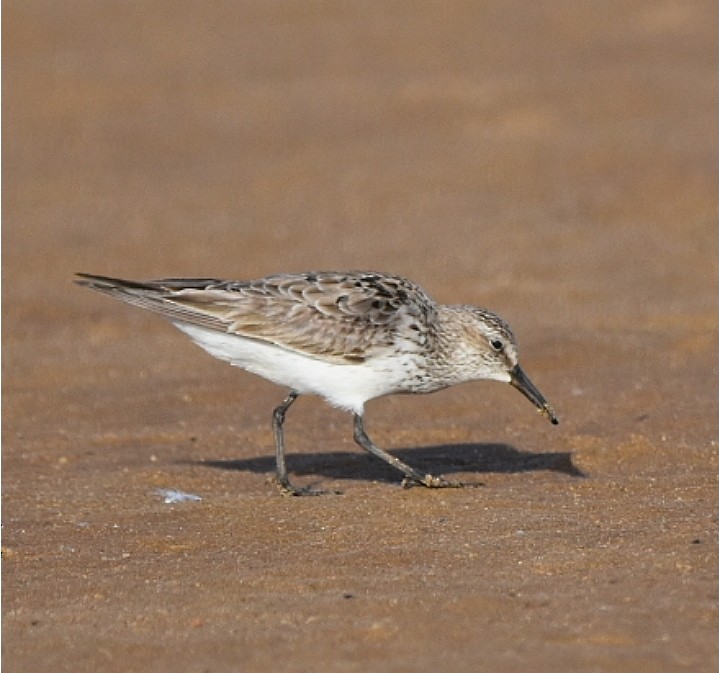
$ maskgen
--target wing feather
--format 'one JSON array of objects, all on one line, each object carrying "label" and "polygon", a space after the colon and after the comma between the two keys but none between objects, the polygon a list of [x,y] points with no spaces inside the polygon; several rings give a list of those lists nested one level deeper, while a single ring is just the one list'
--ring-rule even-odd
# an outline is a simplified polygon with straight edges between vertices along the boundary
[{"label": "wing feather", "polygon": [[398,339],[409,340],[419,349],[426,344],[435,309],[434,303],[420,287],[401,277],[371,272],[319,272],[300,274],[284,274],[248,282],[207,279],[166,279],[143,282],[135,282],[83,274],[78,282],[127,302],[159,313],[172,320],[268,342],[284,348],[341,362],[358,362],[392,346]]}]

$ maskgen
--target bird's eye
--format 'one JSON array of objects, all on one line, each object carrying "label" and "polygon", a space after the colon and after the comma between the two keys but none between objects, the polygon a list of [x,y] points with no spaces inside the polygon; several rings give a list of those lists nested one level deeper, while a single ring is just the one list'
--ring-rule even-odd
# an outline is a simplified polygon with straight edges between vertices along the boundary
[{"label": "bird's eye", "polygon": [[501,352],[503,349],[504,345],[502,341],[498,339],[494,339],[490,341],[490,343],[491,347],[497,352]]}]

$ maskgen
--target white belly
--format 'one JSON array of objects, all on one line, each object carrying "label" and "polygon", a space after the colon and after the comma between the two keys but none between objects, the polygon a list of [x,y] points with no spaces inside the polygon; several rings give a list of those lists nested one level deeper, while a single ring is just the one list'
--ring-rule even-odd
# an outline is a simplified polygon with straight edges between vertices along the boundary
[{"label": "white belly", "polygon": [[361,413],[365,402],[370,399],[402,390],[407,368],[397,356],[371,359],[360,364],[339,364],[307,356],[259,341],[183,323],[173,323],[201,347],[212,355],[301,394],[313,394],[323,397],[334,406],[357,413]]}]

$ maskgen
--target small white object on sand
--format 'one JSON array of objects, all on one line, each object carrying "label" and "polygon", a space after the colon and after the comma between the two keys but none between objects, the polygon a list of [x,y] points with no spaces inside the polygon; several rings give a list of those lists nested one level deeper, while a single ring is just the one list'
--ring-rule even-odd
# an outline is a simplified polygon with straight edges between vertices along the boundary
[{"label": "small white object on sand", "polygon": [[164,498],[164,502],[167,504],[181,503],[187,501],[201,501],[201,496],[172,489],[156,489],[153,493]]}]

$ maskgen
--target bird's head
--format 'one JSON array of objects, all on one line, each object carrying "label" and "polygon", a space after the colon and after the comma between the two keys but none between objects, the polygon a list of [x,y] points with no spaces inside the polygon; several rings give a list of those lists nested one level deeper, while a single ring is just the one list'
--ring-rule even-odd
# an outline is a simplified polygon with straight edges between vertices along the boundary
[{"label": "bird's head", "polygon": [[447,307],[450,312],[450,320],[455,323],[454,356],[458,362],[465,361],[467,368],[464,375],[468,380],[489,379],[510,383],[527,397],[550,422],[557,424],[558,420],[553,409],[520,367],[516,340],[510,327],[498,316],[490,311],[470,306]]}]

